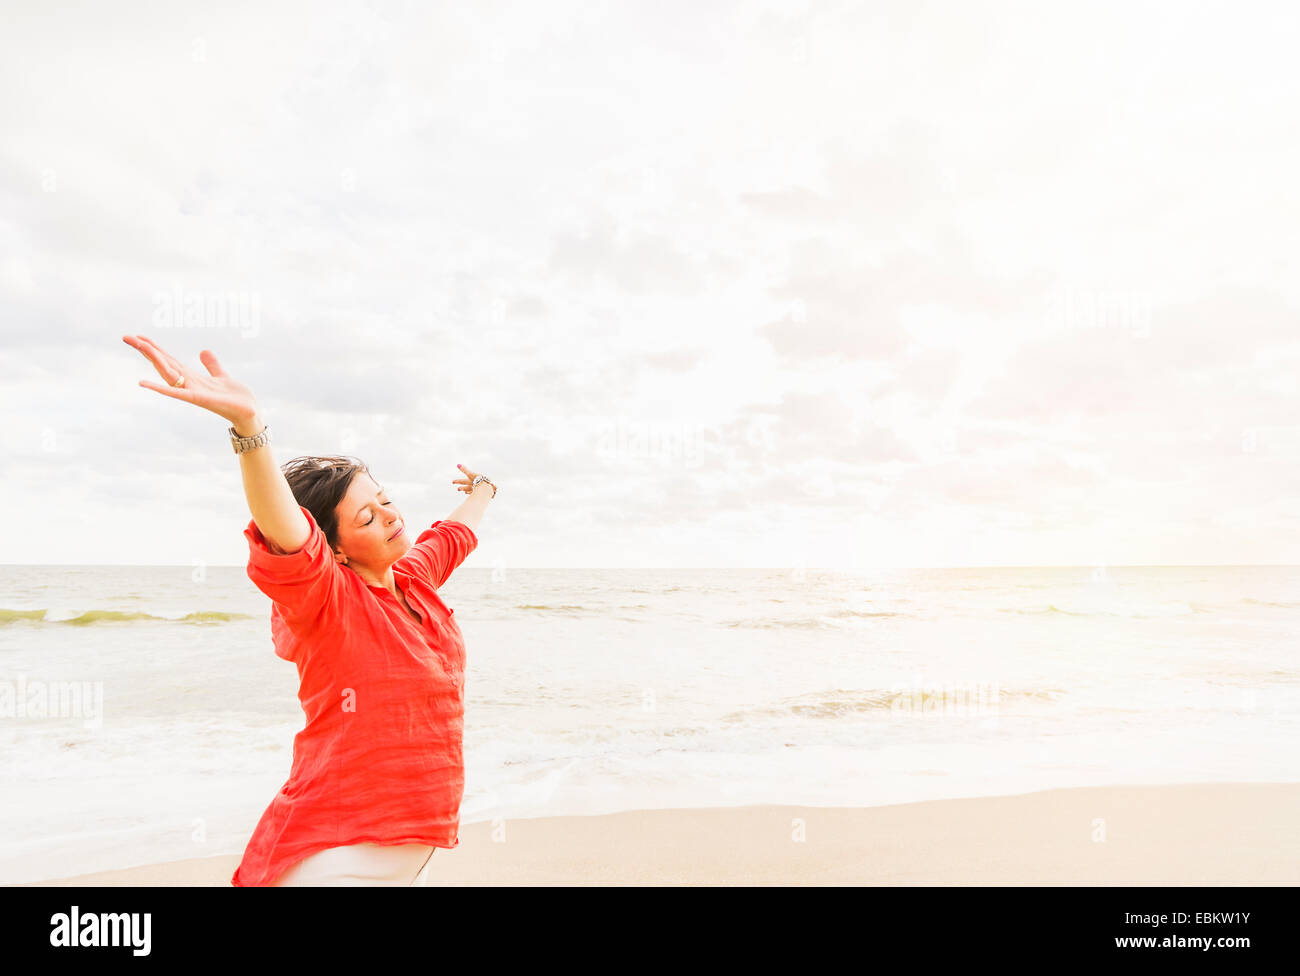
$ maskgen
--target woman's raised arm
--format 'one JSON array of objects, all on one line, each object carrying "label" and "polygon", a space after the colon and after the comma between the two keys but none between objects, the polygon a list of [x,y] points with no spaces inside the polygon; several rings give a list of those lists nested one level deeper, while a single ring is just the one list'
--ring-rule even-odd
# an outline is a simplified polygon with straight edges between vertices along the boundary
[{"label": "woman's raised arm", "polygon": [[[170,397],[200,406],[226,419],[240,436],[254,436],[264,428],[253,393],[226,373],[211,350],[203,350],[199,356],[209,375],[185,366],[144,336],[123,336],[123,341],[144,355],[154,366],[165,381],[165,387],[142,379],[139,385]],[[269,443],[239,454],[245,493],[252,519],[270,544],[284,553],[297,552],[309,538],[310,526],[303,514],[282,471],[275,463]],[[185,382],[179,387],[175,385],[182,376]]]}]

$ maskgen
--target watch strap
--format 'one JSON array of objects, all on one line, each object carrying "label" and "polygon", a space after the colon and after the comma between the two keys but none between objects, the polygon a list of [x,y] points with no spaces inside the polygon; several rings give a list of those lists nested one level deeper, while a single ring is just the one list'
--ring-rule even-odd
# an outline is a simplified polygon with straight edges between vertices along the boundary
[{"label": "watch strap", "polygon": [[229,427],[229,433],[234,453],[240,454],[269,443],[269,425],[264,425],[263,429],[255,435],[248,437],[244,437],[238,434],[234,426]]}]

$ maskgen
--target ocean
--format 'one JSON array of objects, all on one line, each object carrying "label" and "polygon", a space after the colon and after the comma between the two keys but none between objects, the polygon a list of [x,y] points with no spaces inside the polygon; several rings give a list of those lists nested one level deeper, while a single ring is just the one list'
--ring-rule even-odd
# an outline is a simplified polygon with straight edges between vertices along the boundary
[{"label": "ocean", "polygon": [[[466,636],[465,822],[656,808],[778,804],[861,806],[1105,784],[1300,781],[1300,567],[1115,567],[904,570],[497,570],[462,566],[440,591]],[[273,655],[268,602],[239,567],[2,566],[0,570],[0,883],[19,883],[170,860],[240,852],[262,812],[289,775],[293,735],[302,727],[295,667]]]}]

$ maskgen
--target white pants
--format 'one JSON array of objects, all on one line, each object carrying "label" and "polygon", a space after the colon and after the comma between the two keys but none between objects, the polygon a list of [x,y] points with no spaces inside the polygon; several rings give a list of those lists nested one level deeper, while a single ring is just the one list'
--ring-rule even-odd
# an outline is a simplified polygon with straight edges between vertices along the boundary
[{"label": "white pants", "polygon": [[280,875],[271,886],[427,886],[428,867],[435,848],[424,844],[382,845],[372,842],[322,850],[296,863]]}]

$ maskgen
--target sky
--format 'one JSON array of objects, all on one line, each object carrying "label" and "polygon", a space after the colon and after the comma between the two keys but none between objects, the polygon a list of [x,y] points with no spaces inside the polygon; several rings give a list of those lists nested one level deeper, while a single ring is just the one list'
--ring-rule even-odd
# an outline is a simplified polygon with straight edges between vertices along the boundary
[{"label": "sky", "polygon": [[0,383],[4,564],[244,565],[249,514],[223,418],[137,385],[157,372],[120,337],[142,333],[197,369],[204,348],[255,392],[279,464],[306,453],[360,457],[416,527],[458,506],[457,461],[498,484],[469,565],[501,567],[889,567],[1300,563],[1300,331],[1297,327],[1300,141],[1300,10],[1282,3],[683,3],[501,3],[8,4],[0,46]]}]

